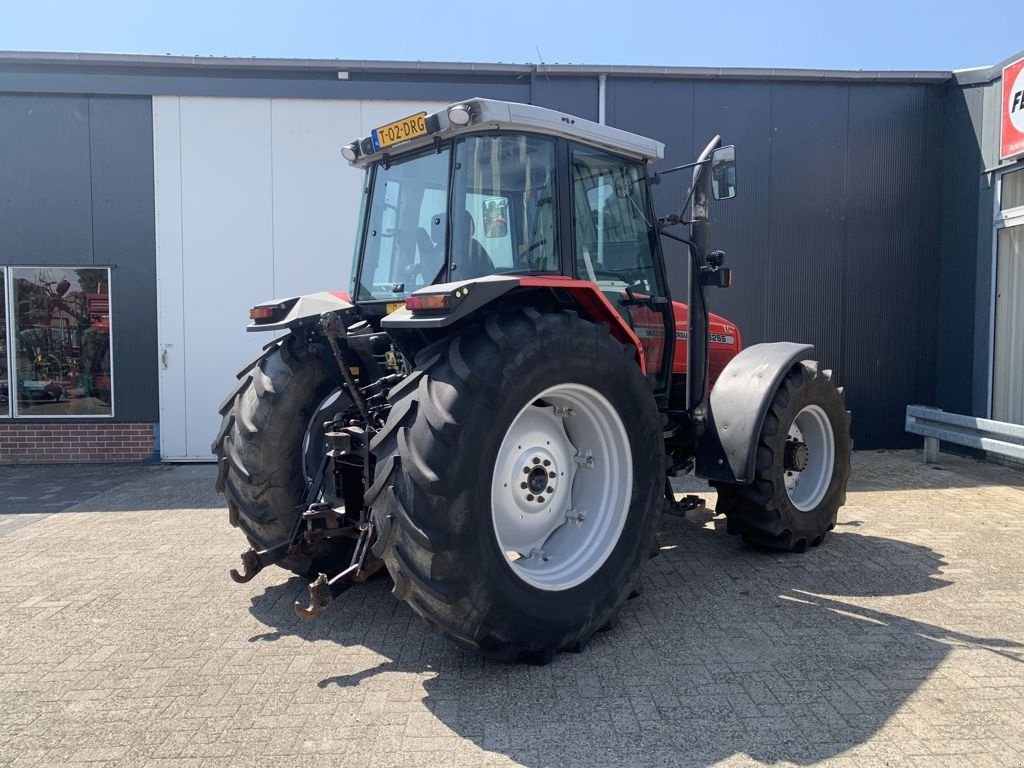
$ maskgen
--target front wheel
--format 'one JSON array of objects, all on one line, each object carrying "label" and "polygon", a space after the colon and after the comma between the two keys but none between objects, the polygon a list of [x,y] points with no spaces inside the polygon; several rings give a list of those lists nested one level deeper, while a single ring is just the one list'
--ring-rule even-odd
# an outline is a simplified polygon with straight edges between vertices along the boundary
[{"label": "front wheel", "polygon": [[793,365],[774,395],[758,436],[754,481],[745,487],[714,482],[719,496],[717,511],[726,514],[728,531],[741,536],[749,543],[777,550],[802,552],[809,546],[818,546],[835,525],[839,508],[845,503],[847,483],[851,472],[852,440],[850,436],[850,413],[846,410],[842,391],[833,384],[831,371],[821,370],[816,362],[806,361]]},{"label": "front wheel", "polygon": [[408,603],[432,627],[457,642],[493,658],[545,663],[559,650],[580,650],[596,631],[610,627],[635,586],[650,551],[660,509],[665,466],[660,418],[649,387],[629,349],[614,339],[601,326],[579,319],[574,313],[525,311],[498,314],[421,354],[418,370],[393,391],[389,422],[373,443],[379,477],[366,495],[381,536],[377,546],[395,582],[394,594]]}]

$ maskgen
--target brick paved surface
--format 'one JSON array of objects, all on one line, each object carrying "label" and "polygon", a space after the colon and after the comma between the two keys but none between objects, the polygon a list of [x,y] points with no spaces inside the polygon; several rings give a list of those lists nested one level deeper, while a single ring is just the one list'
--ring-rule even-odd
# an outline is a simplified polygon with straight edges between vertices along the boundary
[{"label": "brick paved surface", "polygon": [[[108,468],[107,486],[59,513],[16,505],[31,523],[0,527],[0,766],[390,766],[565,765],[569,766],[799,764],[921,766],[1024,765],[1024,473],[943,454],[941,470],[920,464],[917,453],[857,453],[852,494],[827,545],[802,556],[778,556],[748,549],[707,513],[663,521],[660,556],[647,567],[644,594],[629,603],[619,628],[598,637],[583,655],[562,654],[544,669],[486,663],[441,641],[390,596],[386,579],[349,592],[316,624],[295,620],[290,606],[304,584],[274,569],[239,587],[225,576],[241,545],[237,531],[229,528],[207,468]],[[32,495],[24,468],[0,468],[0,496]]]}]

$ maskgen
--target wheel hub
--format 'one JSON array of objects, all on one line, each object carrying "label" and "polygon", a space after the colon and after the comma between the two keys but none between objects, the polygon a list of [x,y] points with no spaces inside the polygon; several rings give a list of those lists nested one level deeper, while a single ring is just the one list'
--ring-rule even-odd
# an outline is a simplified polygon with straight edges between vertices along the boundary
[{"label": "wheel hub", "polygon": [[784,460],[784,466],[786,470],[802,471],[807,468],[808,460],[808,451],[806,443],[793,439],[789,439],[785,447]]},{"label": "wheel hub", "polygon": [[[528,489],[532,494],[541,495],[550,487],[548,484],[549,477],[546,468],[536,466],[529,472],[527,481]],[[547,491],[549,493],[553,492],[553,488]],[[551,473],[553,482],[554,473]]]},{"label": "wheel hub", "polygon": [[802,511],[809,511],[815,508],[825,496],[832,477],[835,460],[835,439],[833,430],[827,414],[820,406],[813,404],[806,406],[798,412],[789,428],[783,456],[784,482],[787,494],[795,507]]},{"label": "wheel hub", "polygon": [[512,477],[507,487],[517,506],[522,512],[533,513],[541,511],[555,498],[559,485],[559,461],[555,451],[550,450],[548,445],[543,446],[525,446],[512,466]]}]

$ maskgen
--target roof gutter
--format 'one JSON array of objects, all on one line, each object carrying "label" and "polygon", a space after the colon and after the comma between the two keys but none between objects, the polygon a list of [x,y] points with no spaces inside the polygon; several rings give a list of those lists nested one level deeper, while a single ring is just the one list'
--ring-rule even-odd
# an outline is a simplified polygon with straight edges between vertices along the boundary
[{"label": "roof gutter", "polygon": [[294,72],[299,71],[329,71],[351,73],[504,76],[534,76],[538,74],[561,77],[652,77],[674,79],[695,79],[898,82],[941,83],[951,79],[955,73],[946,71],[914,71],[685,67],[563,64],[521,64],[454,62],[391,61],[329,59],[297,59],[183,56],[139,54],[0,51],[0,67],[7,65],[131,68],[147,67],[172,69],[205,69]]}]

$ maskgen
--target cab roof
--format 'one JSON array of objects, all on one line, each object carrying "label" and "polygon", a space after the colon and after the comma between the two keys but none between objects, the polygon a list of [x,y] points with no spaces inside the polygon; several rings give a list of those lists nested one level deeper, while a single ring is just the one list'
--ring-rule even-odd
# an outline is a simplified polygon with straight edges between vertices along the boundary
[{"label": "cab roof", "polygon": [[[446,139],[456,136],[494,130],[521,131],[551,135],[577,141],[648,162],[653,162],[664,158],[664,144],[655,140],[558,111],[532,105],[481,98],[471,98],[451,105],[425,118],[426,134],[380,149],[374,130],[371,135],[352,142],[346,149],[353,148],[357,156],[349,163],[357,167],[364,167],[382,158],[385,154],[396,155],[428,145],[437,139]],[[456,125],[448,116],[455,108],[464,113],[468,111],[470,118],[468,124]]]}]

